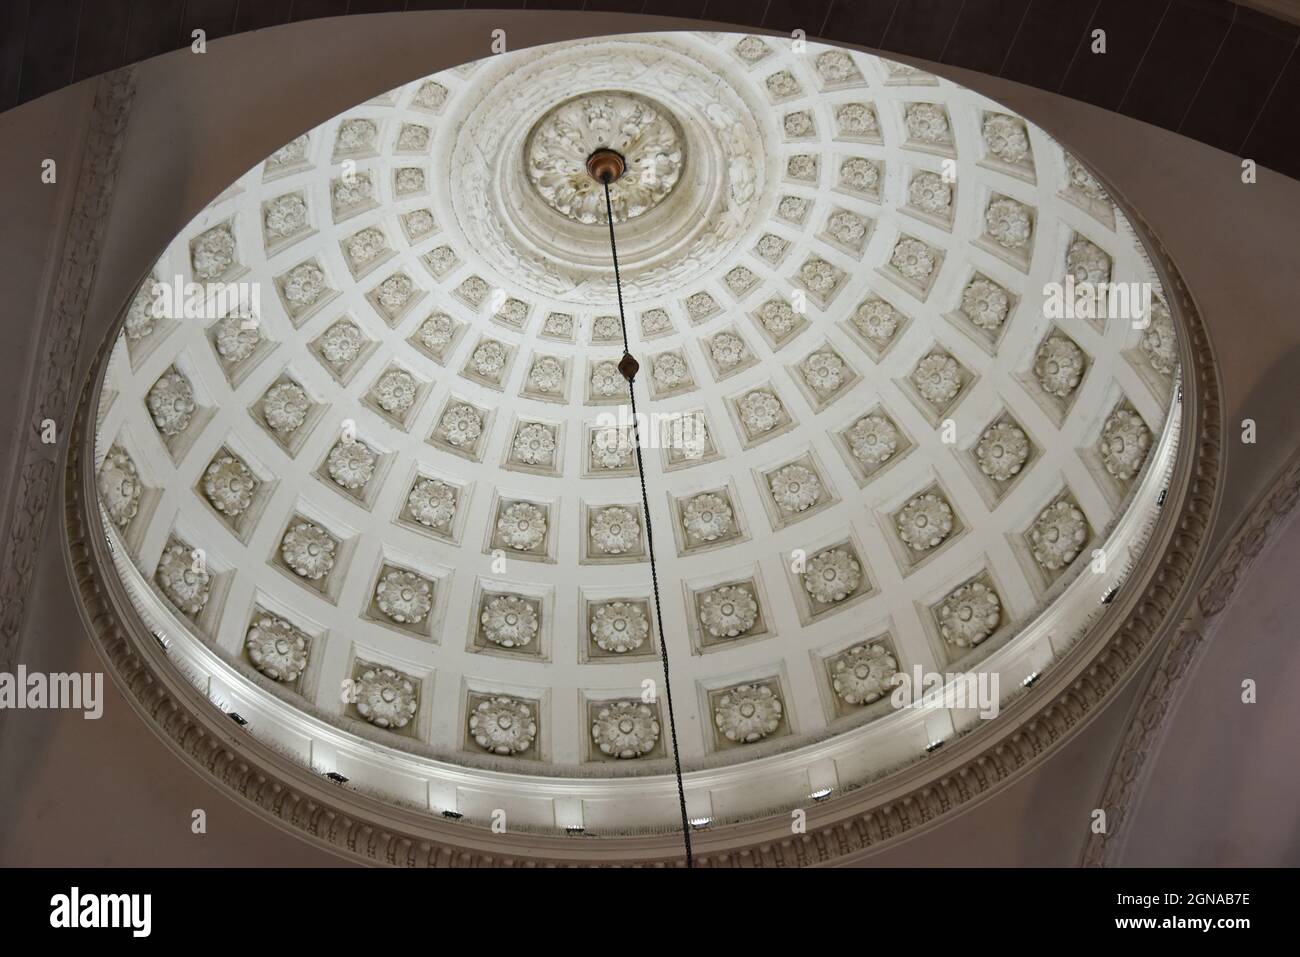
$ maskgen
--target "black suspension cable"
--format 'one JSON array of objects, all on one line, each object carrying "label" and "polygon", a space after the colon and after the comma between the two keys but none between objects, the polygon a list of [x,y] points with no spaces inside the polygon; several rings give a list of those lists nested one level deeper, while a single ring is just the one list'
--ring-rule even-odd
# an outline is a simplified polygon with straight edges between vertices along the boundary
[{"label": "black suspension cable", "polygon": [[664,678],[664,687],[680,810],[687,868],[692,868],[693,862],[690,830],[677,737],[669,671],[669,656],[663,628],[659,588],[650,511],[642,453],[634,387],[634,381],[639,365],[631,355],[629,349],[615,236],[609,178],[607,174],[602,178],[607,206],[607,213],[624,352],[618,368],[627,380],[632,414],[633,436],[644,514],[656,619]]}]

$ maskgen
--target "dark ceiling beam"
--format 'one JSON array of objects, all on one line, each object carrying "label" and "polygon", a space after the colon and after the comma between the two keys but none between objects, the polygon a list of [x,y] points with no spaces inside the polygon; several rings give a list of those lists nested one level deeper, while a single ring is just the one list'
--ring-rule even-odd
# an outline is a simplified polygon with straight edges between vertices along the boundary
[{"label": "dark ceiling beam", "polygon": [[[204,29],[208,40],[302,20],[369,13],[466,8],[515,8],[640,13],[731,23],[741,29],[804,30],[808,36],[873,48],[988,73],[1075,98],[1180,133],[1298,179],[1300,171],[1300,0],[941,0],[277,0],[275,0],[10,0],[0,5],[0,110],[7,109],[96,74],[190,45],[193,29]],[[1106,54],[1092,53],[1092,33],[1106,30]]]}]

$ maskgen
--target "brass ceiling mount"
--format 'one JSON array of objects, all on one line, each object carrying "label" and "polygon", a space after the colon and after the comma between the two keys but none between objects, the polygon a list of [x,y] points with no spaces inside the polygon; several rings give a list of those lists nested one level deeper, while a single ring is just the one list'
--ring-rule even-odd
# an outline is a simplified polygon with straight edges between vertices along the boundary
[{"label": "brass ceiling mount", "polygon": [[586,160],[586,167],[589,175],[598,182],[605,183],[613,183],[622,177],[626,169],[626,164],[623,156],[615,150],[607,148],[600,148],[591,153]]}]

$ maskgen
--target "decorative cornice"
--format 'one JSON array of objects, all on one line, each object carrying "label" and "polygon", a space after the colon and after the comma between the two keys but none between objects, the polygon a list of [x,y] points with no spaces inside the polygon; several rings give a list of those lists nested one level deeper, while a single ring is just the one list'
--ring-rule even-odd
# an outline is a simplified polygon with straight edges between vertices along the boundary
[{"label": "decorative cornice", "polygon": [[1102,792],[1100,806],[1106,813],[1106,832],[1091,834],[1083,852],[1082,865],[1089,867],[1103,867],[1117,864],[1127,838],[1127,821],[1154,767],[1157,754],[1170,725],[1187,676],[1192,674],[1219,627],[1223,614],[1241,588],[1258,557],[1280,536],[1300,505],[1300,451],[1296,451],[1252,509],[1242,519],[1197,596],[1196,606],[1170,641],[1141,694],[1141,701],[1131,718]]},{"label": "decorative cornice", "polygon": [[[522,287],[518,271],[493,265],[456,211],[478,216],[441,157],[460,154],[465,118],[481,106],[520,108],[499,81],[514,65],[581,64],[587,52],[617,50],[631,73],[562,73],[513,123],[487,123],[483,150],[464,150],[460,169],[494,201],[537,201],[519,213],[537,235],[572,225],[592,244],[600,233],[547,207],[519,169],[524,149],[485,148],[583,90],[630,90],[672,112],[685,130],[718,102],[782,103],[784,118],[757,107],[755,218],[698,280],[640,304],[628,298],[636,225],[658,249],[658,220],[683,199],[713,205],[741,175],[711,143],[685,149],[690,175],[653,210],[617,228],[630,347],[639,351],[653,407],[683,420],[661,436],[658,517],[671,533],[658,567],[677,583],[663,622],[699,652],[677,658],[682,759],[698,814],[734,822],[771,812],[771,798],[747,786],[756,771],[847,791],[924,754],[940,725],[921,709],[864,709],[832,698],[827,658],[843,649],[849,617],[886,631],[900,667],[951,660],[998,670],[1009,694],[1110,613],[1097,597],[1128,576],[1127,556],[1144,552],[1180,442],[1181,415],[1170,415],[1177,335],[1162,301],[1149,330],[1031,322],[1041,290],[1085,243],[1093,271],[1148,277],[1149,261],[1098,188],[1040,128],[1002,113],[1024,151],[989,168],[988,99],[919,74],[898,83],[889,64],[841,50],[806,51],[721,35],[612,38],[529,51],[410,82],[305,134],[241,176],[169,242],[151,277],[222,276],[263,292],[265,322],[150,320],[147,294],[135,301],[113,356],[97,421],[97,463],[114,444],[135,468],[136,516],[117,526],[114,563],[172,653],[238,703],[254,734],[342,766],[361,747],[369,753],[349,786],[481,816],[500,807],[514,820],[532,801],[529,778],[582,794],[582,804],[552,807],[569,825],[623,835],[668,827],[655,794],[636,805],[622,797],[635,777],[650,791],[673,789],[662,747],[644,760],[603,760],[584,724],[605,676],[633,689],[653,648],[602,650],[592,636],[607,588],[648,608],[644,522],[619,521],[617,541],[598,530],[634,466],[598,447],[601,400],[627,395],[614,361],[620,330],[612,295],[596,313]],[[875,280],[911,227],[922,175],[880,178],[882,169],[913,168],[899,114],[964,143],[959,173],[1032,202],[1034,227],[997,282],[972,264],[989,251],[987,190],[952,191],[926,215],[953,228],[927,234],[928,288]],[[1047,413],[1026,433],[1017,476],[990,479],[927,437],[947,416],[985,429],[993,397],[1007,419]],[[466,732],[471,693],[515,694],[525,671],[535,672],[537,747],[518,757],[487,748]],[[374,725],[331,690],[357,659],[397,670],[423,689],[402,735]],[[250,600],[314,635],[302,681],[269,683],[251,673],[246,646]],[[784,718],[767,734],[729,742],[711,703],[741,681],[770,681]],[[853,592],[819,599],[781,553],[835,543],[851,549],[862,573]],[[1032,550],[1027,523],[1049,501],[1080,507],[1066,540],[1103,546],[1110,568]],[[431,605],[418,621],[399,621],[375,599],[384,564],[427,582]],[[335,193],[339,157],[366,152],[368,196],[357,213]],[[417,473],[443,474],[449,505],[415,518]],[[647,70],[669,55],[716,67],[688,99],[675,69]],[[1105,468],[1118,403],[1134,425],[1121,475]],[[821,172],[796,191],[780,177],[786,149]],[[518,382],[545,357],[558,366],[550,396]],[[246,477],[224,501],[211,481],[218,458]],[[723,329],[748,353],[728,371],[712,350]],[[840,157],[836,136],[881,140],[884,152]],[[808,342],[809,319],[792,282],[816,299],[825,336]],[[501,631],[491,610],[513,595],[521,631]],[[195,577],[182,553],[202,540],[212,571]],[[425,169],[422,193],[398,200],[397,177]],[[580,342],[543,332],[558,312],[581,329]],[[840,189],[849,161],[872,164],[862,187]],[[1003,360],[1013,356],[1055,372],[1046,385]],[[858,103],[869,76],[894,105]],[[608,237],[587,272],[610,281]],[[723,569],[743,602],[715,601]],[[554,269],[579,268],[580,256],[544,255]],[[433,658],[411,656],[410,637],[433,643]],[[764,525],[774,549],[755,553],[750,541]],[[860,487],[891,513],[862,511]],[[868,198],[900,193],[897,215]],[[748,70],[736,49],[763,56],[763,69]],[[344,415],[360,430],[346,443],[337,434]],[[1076,464],[1068,475],[1036,465],[1059,459]],[[888,312],[867,328],[863,302]],[[252,575],[269,557],[283,574]],[[857,436],[868,412],[883,426]]]},{"label": "decorative cornice", "polygon": [[1297,451],[1277,476],[1267,492],[1250,512],[1216,564],[1214,575],[1208,579],[1197,598],[1202,612],[1207,619],[1216,618],[1224,611],[1241,586],[1246,575],[1266,546],[1270,544],[1292,516],[1300,499],[1300,451]]},{"label": "decorative cornice", "polygon": [[[872,784],[836,796],[808,809],[806,834],[792,835],[788,813],[702,831],[696,836],[696,866],[792,867],[832,862],[926,827],[1003,787],[1079,731],[1150,655],[1192,598],[1218,503],[1222,469],[1220,388],[1210,346],[1196,306],[1163,247],[1143,227],[1143,234],[1183,330],[1183,445],[1150,546],[1130,574],[1134,589],[1123,589],[1092,637],[1077,642],[1035,687],[1005,708],[1002,717],[952,742],[941,753]],[[173,668],[142,626],[113,575],[97,510],[89,424],[104,367],[102,363],[86,384],[69,450],[65,481],[68,562],[91,638],[127,697],[173,750],[214,782],[281,827],[359,862],[405,866],[682,865],[675,835],[589,840],[532,835],[497,835],[386,805],[361,794],[329,785],[308,770],[289,763],[251,736],[232,732],[227,720]]]},{"label": "decorative cornice", "polygon": [[82,329],[116,187],[121,149],[135,88],[135,68],[125,68],[98,78],[63,248],[48,316],[40,325],[46,331],[38,346],[36,382],[29,411],[33,421],[23,446],[5,542],[0,587],[0,669],[10,670],[19,650],[19,642],[51,495],[56,486],[57,458],[52,447],[41,443],[41,419],[52,419],[62,434],[73,414],[74,379],[81,343]]}]

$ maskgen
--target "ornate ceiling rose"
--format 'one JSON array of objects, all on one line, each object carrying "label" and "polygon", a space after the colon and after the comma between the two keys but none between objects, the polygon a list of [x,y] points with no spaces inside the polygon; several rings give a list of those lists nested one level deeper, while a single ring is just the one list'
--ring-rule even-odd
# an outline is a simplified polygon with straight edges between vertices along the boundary
[{"label": "ornate ceiling rose", "polygon": [[129,455],[119,448],[110,449],[100,470],[98,484],[99,494],[111,521],[119,527],[126,527],[137,515],[143,489],[135,466]]},{"label": "ornate ceiling rose", "polygon": [[258,670],[271,679],[282,682],[291,682],[297,680],[306,668],[308,656],[308,638],[303,632],[285,620],[271,615],[259,617],[249,629],[246,636],[246,652],[250,660]]},{"label": "ornate ceiling rose", "polygon": [[617,601],[598,606],[593,613],[590,629],[596,644],[603,650],[617,654],[624,654],[641,647],[649,635],[650,623],[645,613],[638,605]]},{"label": "ornate ceiling rose", "polygon": [[531,129],[525,147],[528,180],[549,207],[571,220],[588,225],[608,222],[604,186],[593,177],[588,164],[589,157],[601,150],[616,151],[626,166],[610,185],[609,196],[615,223],[622,223],[647,213],[667,197],[680,180],[685,159],[684,137],[677,121],[668,110],[635,93],[611,90],[584,94],[553,107]]},{"label": "ornate ceiling rose", "polygon": [[869,704],[881,698],[896,686],[889,680],[898,672],[897,661],[881,644],[864,644],[856,646],[837,658],[832,668],[833,676],[833,688],[836,694],[848,704],[853,705]]},{"label": "ornate ceiling rose", "polygon": [[399,729],[406,727],[417,712],[417,688],[409,678],[389,668],[368,668],[356,679],[356,710],[369,722],[379,727]]},{"label": "ornate ceiling rose", "polygon": [[809,559],[807,570],[802,576],[805,589],[818,601],[829,604],[844,600],[857,589],[862,580],[860,565],[848,551],[840,548],[825,550]]},{"label": "ornate ceiling rose", "polygon": [[476,743],[485,750],[505,755],[521,753],[532,747],[537,731],[537,723],[529,707],[522,702],[507,696],[499,696],[479,703],[469,718],[469,729]]},{"label": "ornate ceiling rose", "polygon": [[611,185],[624,297],[628,303],[682,288],[725,260],[763,212],[764,184],[769,180],[769,109],[754,92],[716,81],[730,67],[712,52],[651,38],[600,39],[542,49],[524,64],[514,63],[476,84],[478,99],[469,103],[448,154],[434,160],[450,169],[457,226],[475,253],[530,291],[575,304],[607,305],[615,299],[607,236],[604,189],[587,171],[587,157],[600,148],[614,149],[625,159],[626,173]]}]

